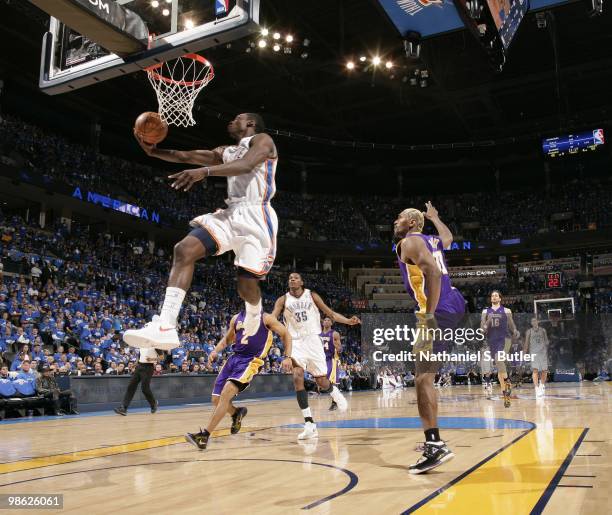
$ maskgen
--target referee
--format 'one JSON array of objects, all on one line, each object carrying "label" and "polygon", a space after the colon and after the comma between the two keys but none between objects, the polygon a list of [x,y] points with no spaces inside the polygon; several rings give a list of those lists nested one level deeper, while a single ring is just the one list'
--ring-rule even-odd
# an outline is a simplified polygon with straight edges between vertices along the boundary
[{"label": "referee", "polygon": [[141,388],[142,392],[149,403],[151,407],[151,413],[155,413],[158,407],[158,403],[153,394],[150,387],[150,383],[155,369],[155,364],[158,359],[157,351],[153,348],[140,348],[139,363],[135,369],[127,388],[122,404],[118,407],[114,409],[115,413],[125,416],[127,415],[127,410],[137,389],[138,383],[142,382]]}]

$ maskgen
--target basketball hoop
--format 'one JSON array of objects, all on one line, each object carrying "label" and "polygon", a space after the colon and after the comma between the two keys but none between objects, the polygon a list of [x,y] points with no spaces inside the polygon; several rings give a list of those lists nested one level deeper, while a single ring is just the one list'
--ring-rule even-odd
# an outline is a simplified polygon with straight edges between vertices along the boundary
[{"label": "basketball hoop", "polygon": [[160,118],[170,125],[187,127],[196,124],[192,114],[195,100],[200,92],[214,77],[214,69],[211,63],[203,57],[197,54],[190,53],[175,59],[145,68],[149,80],[155,91],[158,101]]}]

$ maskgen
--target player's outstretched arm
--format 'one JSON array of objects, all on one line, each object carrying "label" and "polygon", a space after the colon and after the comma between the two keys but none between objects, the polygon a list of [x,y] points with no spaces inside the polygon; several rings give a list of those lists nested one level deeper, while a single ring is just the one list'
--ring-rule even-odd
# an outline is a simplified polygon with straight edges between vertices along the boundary
[{"label": "player's outstretched arm", "polygon": [[427,297],[426,310],[427,314],[433,315],[437,307],[439,301],[441,286],[441,272],[425,243],[421,238],[405,238],[401,243],[400,254],[401,258],[404,263],[412,263],[416,264],[425,276],[425,288],[428,293]]},{"label": "player's outstretched arm", "polygon": [[335,322],[336,322],[348,325],[356,325],[361,323],[360,319],[355,316],[350,317],[352,318],[347,318],[340,314],[335,312],[329,307],[325,303],[319,295],[315,292],[311,292],[311,295],[315,304],[318,308],[321,311],[327,316],[331,318]]},{"label": "player's outstretched arm", "polygon": [[234,315],[231,320],[228,331],[221,339],[215,347],[213,351],[209,354],[208,363],[211,364],[217,359],[219,353],[223,351],[227,346],[232,344],[235,340],[235,332],[234,328],[237,315]]},{"label": "player's outstretched arm", "polygon": [[229,163],[207,166],[183,171],[169,176],[173,180],[172,187],[178,190],[188,191],[196,182],[200,181],[212,176],[227,177],[243,175],[251,172],[254,168],[270,158],[275,157],[276,153],[275,147],[272,138],[266,134],[262,133],[256,135],[251,141],[250,148],[243,157]]},{"label": "player's outstretched arm", "polygon": [[141,147],[148,156],[157,158],[168,162],[199,165],[214,165],[223,163],[222,155],[225,147],[218,147],[213,150],[195,150],[185,151],[169,149],[159,149],[156,145],[152,145],[145,142],[141,136],[134,129],[134,136]]},{"label": "player's outstretched arm", "polygon": [[267,328],[277,334],[283,342],[284,350],[284,357],[282,362],[282,366],[286,373],[290,373],[292,370],[292,362],[291,358],[292,350],[292,341],[291,336],[286,327],[277,320],[277,318],[269,314],[264,314],[263,320]]},{"label": "player's outstretched arm", "polygon": [[272,317],[277,320],[281,315],[284,309],[285,303],[285,296],[283,295],[276,300],[273,310],[271,314]]},{"label": "player's outstretched arm", "polygon": [[428,201],[425,205],[427,210],[422,214],[433,223],[436,228],[444,249],[448,248],[453,241],[453,237],[452,233],[448,227],[442,222],[439,216],[437,209],[432,205],[431,201]]}]

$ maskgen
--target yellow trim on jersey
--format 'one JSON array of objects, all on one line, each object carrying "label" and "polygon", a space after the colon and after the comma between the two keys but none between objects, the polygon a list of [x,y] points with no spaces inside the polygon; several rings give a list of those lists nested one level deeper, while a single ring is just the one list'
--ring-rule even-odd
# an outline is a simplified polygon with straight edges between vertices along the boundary
[{"label": "yellow trim on jersey", "polygon": [[260,355],[259,354],[259,359],[263,359],[267,356],[273,341],[273,335],[272,331],[268,330],[268,336],[265,344],[264,349]]},{"label": "yellow trim on jersey", "polygon": [[[426,312],[427,297],[425,293],[424,284],[425,286],[424,275],[417,265],[405,263],[401,257],[400,251],[402,243],[407,238],[403,238],[396,244],[396,254],[402,263],[406,266],[407,272],[407,276],[409,284],[417,301],[419,308],[419,312],[424,313]],[[420,232],[409,233],[412,234],[420,234]]]},{"label": "yellow trim on jersey", "polygon": [[419,312],[423,313],[426,312],[427,297],[425,293],[425,281],[424,274],[418,266],[414,264],[406,264],[407,270],[407,277],[416,299],[419,307]]},{"label": "yellow trim on jersey", "polygon": [[337,371],[338,360],[336,359],[332,359],[332,369],[329,375],[329,381],[333,384],[334,384],[338,381],[336,381]]}]

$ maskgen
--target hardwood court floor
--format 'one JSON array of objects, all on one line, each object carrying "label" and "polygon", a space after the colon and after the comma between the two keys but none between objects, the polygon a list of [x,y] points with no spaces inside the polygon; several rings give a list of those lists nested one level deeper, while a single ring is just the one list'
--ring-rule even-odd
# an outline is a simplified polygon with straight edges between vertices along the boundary
[{"label": "hardwood court floor", "polygon": [[480,386],[445,388],[441,393],[441,433],[457,456],[431,474],[411,477],[405,468],[419,456],[414,449],[423,439],[417,416],[414,389],[356,393],[349,397],[350,408],[346,413],[328,412],[328,398],[311,398],[314,415],[319,424],[319,441],[299,444],[296,439],[300,427],[286,427],[301,422],[295,398],[244,402],[250,409],[240,434],[228,436],[229,417],[206,451],[200,452],[183,441],[185,431],[196,431],[209,418],[210,406],[191,406],[162,410],[155,415],[136,409],[125,418],[109,413],[63,418],[28,419],[17,423],[0,423],[0,494],[64,493],[64,513],[200,513],[223,514],[248,513],[371,513],[526,514],[530,513],[569,514],[604,512],[610,507],[611,469],[608,461],[612,431],[612,389],[608,384],[550,384],[545,399],[534,400],[532,387],[524,387],[508,410],[495,394],[487,399]]}]

